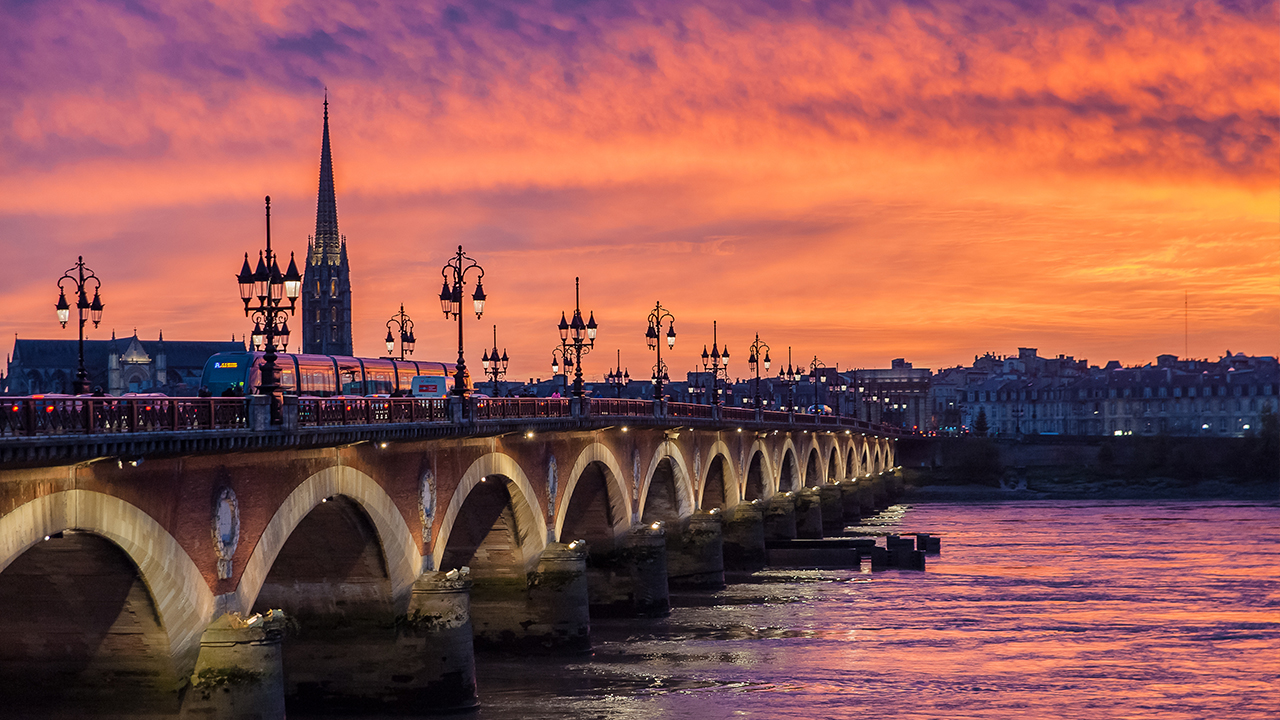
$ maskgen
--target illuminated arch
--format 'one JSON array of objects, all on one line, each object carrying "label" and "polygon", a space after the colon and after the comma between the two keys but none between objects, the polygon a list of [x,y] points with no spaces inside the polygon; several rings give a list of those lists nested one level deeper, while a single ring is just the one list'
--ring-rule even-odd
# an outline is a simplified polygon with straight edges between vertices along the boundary
[{"label": "illuminated arch", "polygon": [[162,627],[168,635],[170,653],[177,667],[193,667],[201,635],[215,612],[215,597],[192,559],[172,535],[140,508],[111,495],[80,489],[75,489],[42,496],[23,504],[0,518],[0,572],[22,554],[47,536],[67,530],[85,531],[105,538],[121,548],[135,564],[149,591]]},{"label": "illuminated arch", "polygon": [[606,483],[616,491],[609,496],[609,502],[615,518],[614,527],[615,535],[620,535],[628,531],[631,524],[632,510],[630,502],[630,494],[623,471],[616,457],[608,447],[598,442],[593,442],[580,453],[570,473],[568,483],[557,499],[558,506],[554,524],[554,537],[560,537],[570,501],[579,479],[589,465],[595,461],[607,467]]},{"label": "illuminated arch", "polygon": [[731,452],[727,444],[722,440],[717,440],[709,450],[709,460],[702,472],[699,482],[697,496],[697,507],[701,507],[710,470],[717,456],[723,457],[725,505],[729,509],[740,502],[743,490],[739,482],[738,473],[733,464]]},{"label": "illuminated arch", "polygon": [[695,502],[691,479],[692,475],[680,449],[670,440],[664,440],[656,449],[645,475],[645,481],[638,502],[639,512],[643,514],[652,481],[660,462],[667,457],[671,459],[674,470],[677,500],[680,504],[679,511],[680,517],[687,517],[693,513]]},{"label": "illuminated arch", "polygon": [[747,453],[746,465],[742,470],[742,481],[744,489],[752,462],[757,452],[762,456],[761,469],[764,489],[762,499],[767,499],[777,492],[779,479],[769,452],[769,448],[763,440],[757,438],[753,443]]},{"label": "illuminated arch", "polygon": [[786,467],[786,459],[789,453],[791,457],[791,465],[796,477],[796,486],[788,489],[793,491],[798,490],[804,487],[802,473],[799,467],[798,455],[796,447],[791,437],[788,437],[782,442],[775,487],[778,491],[782,491],[781,485],[782,479],[782,469]]},{"label": "illuminated arch", "polygon": [[544,514],[526,474],[512,457],[503,453],[491,452],[474,461],[461,478],[442,519],[440,532],[433,545],[433,567],[440,567],[448,542],[450,533],[468,494],[484,478],[491,476],[502,476],[510,482],[512,508],[518,526],[528,528],[521,546],[521,552],[524,564],[529,567],[535,564],[546,546],[547,528]]},{"label": "illuminated arch", "polygon": [[289,537],[312,510],[328,497],[343,496],[355,502],[368,516],[379,540],[391,587],[392,597],[397,606],[405,606],[412,586],[422,570],[422,556],[407,523],[392,499],[381,486],[368,475],[354,468],[343,466],[331,466],[314,474],[296,487],[282,503],[263,531],[246,565],[229,609],[247,613],[253,606],[268,574]]}]

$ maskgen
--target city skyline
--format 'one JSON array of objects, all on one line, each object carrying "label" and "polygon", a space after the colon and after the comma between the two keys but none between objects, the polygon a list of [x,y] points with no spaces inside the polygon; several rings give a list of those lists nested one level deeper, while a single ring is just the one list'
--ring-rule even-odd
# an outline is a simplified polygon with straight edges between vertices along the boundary
[{"label": "city skyline", "polygon": [[603,376],[619,348],[633,379],[646,377],[653,359],[643,343],[645,309],[659,299],[676,314],[679,339],[668,360],[673,376],[695,368],[714,319],[736,359],[731,375],[746,377],[746,346],[756,332],[773,347],[774,373],[789,344],[799,361],[883,368],[896,356],[935,370],[1023,346],[1103,363],[1143,364],[1166,352],[1184,356],[1184,297],[1189,298],[1187,351],[1193,357],[1277,354],[1280,166],[1274,103],[1276,40],[1266,4],[1250,9],[1158,2],[1083,11],[1053,4],[1033,13],[1011,4],[861,5],[852,10],[643,4],[560,13],[542,6],[375,11],[363,17],[340,5],[305,16],[285,5],[235,14],[231,8],[137,13],[89,5],[3,9],[13,61],[3,75],[0,230],[4,254],[1,331],[27,338],[70,338],[53,324],[54,279],[82,253],[103,279],[104,319],[94,339],[130,334],[210,341],[247,333],[233,278],[243,254],[262,247],[261,196],[273,197],[273,245],[302,256],[314,224],[322,99],[328,87],[338,205],[351,256],[355,353],[382,356],[386,321],[403,301],[419,336],[414,359],[453,359],[455,328],[438,314],[439,268],[459,242],[485,266],[489,301],[482,321],[468,320],[467,363],[477,369],[494,323],[511,355],[511,378],[548,377],[560,310],[571,303],[575,275],[602,330],[587,376]]}]

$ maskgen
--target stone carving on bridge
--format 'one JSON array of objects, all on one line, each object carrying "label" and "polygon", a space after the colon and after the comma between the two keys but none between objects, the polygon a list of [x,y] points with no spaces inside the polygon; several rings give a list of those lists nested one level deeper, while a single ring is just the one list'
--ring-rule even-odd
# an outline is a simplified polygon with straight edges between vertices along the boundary
[{"label": "stone carving on bridge", "polygon": [[217,579],[230,579],[233,573],[232,559],[237,549],[240,530],[240,519],[237,496],[231,488],[223,486],[217,495],[213,510],[212,532],[215,552],[218,558],[217,567]]},{"label": "stone carving on bridge", "polygon": [[421,475],[419,483],[418,506],[422,528],[423,557],[424,571],[434,570],[429,566],[433,559],[430,551],[432,531],[435,509],[435,482],[433,472],[429,469],[425,469]]},{"label": "stone carving on bridge", "polygon": [[[546,511],[550,527],[554,522],[556,507],[556,501],[558,489],[558,471],[556,457],[553,455],[549,457],[547,472],[547,493],[548,499]],[[550,541],[554,541],[553,537]]]},{"label": "stone carving on bridge", "polygon": [[633,449],[633,459],[632,506],[633,510],[632,525],[638,525],[641,511],[639,505],[640,494],[642,481],[641,474],[641,461],[639,448]]}]

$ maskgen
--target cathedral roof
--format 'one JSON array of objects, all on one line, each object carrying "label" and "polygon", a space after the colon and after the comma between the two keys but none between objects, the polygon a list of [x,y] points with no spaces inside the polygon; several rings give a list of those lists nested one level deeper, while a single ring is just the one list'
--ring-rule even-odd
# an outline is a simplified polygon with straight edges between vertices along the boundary
[{"label": "cathedral roof", "polygon": [[332,158],[328,118],[327,96],[324,103],[324,116],[317,209],[316,228],[310,259],[311,264],[316,264],[323,259],[335,265],[338,261],[341,247],[341,238],[338,228]]}]

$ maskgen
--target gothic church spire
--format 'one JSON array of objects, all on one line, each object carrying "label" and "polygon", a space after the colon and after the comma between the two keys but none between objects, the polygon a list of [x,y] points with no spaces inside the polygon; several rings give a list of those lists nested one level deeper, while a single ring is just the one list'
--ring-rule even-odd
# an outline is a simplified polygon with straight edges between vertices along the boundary
[{"label": "gothic church spire", "polygon": [[341,240],[338,228],[328,116],[327,92],[324,103],[324,121],[321,154],[314,252],[326,262],[334,264],[338,262]]}]

